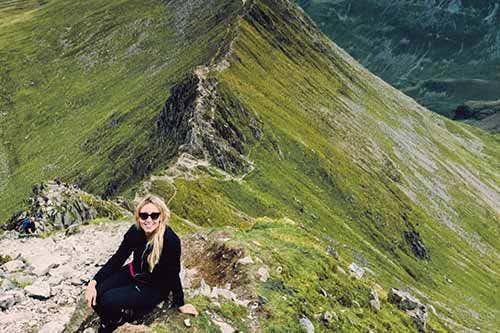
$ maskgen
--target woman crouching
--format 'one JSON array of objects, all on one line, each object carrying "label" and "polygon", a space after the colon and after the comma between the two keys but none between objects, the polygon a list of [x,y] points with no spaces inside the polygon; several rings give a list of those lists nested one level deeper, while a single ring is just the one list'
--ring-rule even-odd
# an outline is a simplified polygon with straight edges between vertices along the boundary
[{"label": "woman crouching", "polygon": [[[95,310],[101,319],[98,332],[103,333],[112,332],[128,318],[131,312],[144,314],[152,310],[157,304],[166,299],[172,290],[173,302],[172,306],[182,312],[197,315],[196,309],[190,304],[184,305],[184,296],[179,275],[180,269],[181,241],[174,231],[167,224],[170,218],[170,212],[162,198],[152,195],[148,195],[140,201],[135,210],[135,224],[131,226],[125,235],[117,251],[97,273],[92,281],[88,285],[86,291],[87,305]],[[133,260],[127,265],[122,266],[129,257],[133,252]]]}]

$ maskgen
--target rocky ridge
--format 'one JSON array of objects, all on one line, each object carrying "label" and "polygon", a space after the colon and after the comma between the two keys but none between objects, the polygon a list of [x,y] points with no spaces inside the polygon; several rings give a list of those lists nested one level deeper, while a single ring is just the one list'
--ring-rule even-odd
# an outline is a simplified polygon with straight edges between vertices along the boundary
[{"label": "rocky ridge", "polygon": [[[0,266],[2,296],[0,300],[0,331],[8,333],[32,331],[38,329],[42,332],[62,332],[66,326],[66,332],[89,332],[90,325],[95,325],[95,317],[86,308],[85,304],[81,298],[86,284],[117,248],[130,224],[125,222],[83,226],[78,233],[68,236],[62,233],[46,238],[5,239],[0,240],[3,255],[12,259]],[[206,296],[215,302],[219,299],[234,302],[254,310],[258,307],[258,300],[249,282],[248,268],[252,261],[242,257],[242,249],[236,250],[228,248],[224,245],[227,235],[222,232],[208,234],[204,232],[189,237],[183,241],[184,259],[181,272],[181,277],[186,297],[192,297],[198,295]],[[145,319],[149,324],[166,312],[167,306],[160,304],[158,310]],[[230,327],[223,319],[212,313],[216,326]],[[259,328],[254,314],[250,313],[249,317],[250,327],[255,330]]]},{"label": "rocky ridge", "polygon": [[59,230],[75,228],[96,218],[103,218],[118,219],[131,214],[126,202],[122,201],[121,205],[115,202],[103,200],[78,188],[76,185],[65,183],[58,180],[33,185],[32,190],[32,195],[27,200],[27,209],[13,215],[7,223],[1,226],[5,230],[13,230],[12,237],[16,236],[15,232],[21,232],[20,224],[23,218],[28,217],[34,220],[36,228],[36,234],[50,233],[55,230]]}]

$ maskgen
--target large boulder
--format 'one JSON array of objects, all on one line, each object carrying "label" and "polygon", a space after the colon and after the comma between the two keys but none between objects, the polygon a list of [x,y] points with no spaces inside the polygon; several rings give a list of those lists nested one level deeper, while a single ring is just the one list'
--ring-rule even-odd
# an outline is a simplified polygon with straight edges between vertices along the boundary
[{"label": "large boulder", "polygon": [[312,323],[310,319],[304,316],[305,317],[300,318],[299,322],[300,324],[304,329],[307,333],[313,333],[315,332],[313,323]]},{"label": "large boulder", "polygon": [[33,298],[42,300],[47,299],[51,297],[51,288],[49,284],[49,283],[38,280],[33,283],[33,284],[26,287],[23,289],[26,291],[27,295]]}]

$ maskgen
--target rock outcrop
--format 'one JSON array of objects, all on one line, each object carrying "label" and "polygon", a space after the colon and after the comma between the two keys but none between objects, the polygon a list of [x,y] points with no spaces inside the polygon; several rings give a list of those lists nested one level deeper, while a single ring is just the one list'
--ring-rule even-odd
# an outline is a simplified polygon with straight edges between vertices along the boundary
[{"label": "rock outcrop", "polygon": [[[206,76],[212,70],[220,70],[218,66],[213,67],[200,67],[190,74],[180,83],[171,89],[171,93],[156,122],[156,129],[159,146],[167,147],[176,146],[179,152],[187,153],[201,160],[208,160],[214,165],[228,173],[237,175],[248,172],[253,168],[252,163],[246,156],[247,151],[245,147],[249,142],[257,140],[262,136],[261,121],[253,114],[234,101],[228,106],[228,99],[224,99],[217,87],[217,80]],[[237,112],[237,118],[230,116],[233,111]],[[241,129],[247,127],[247,132]]]},{"label": "rock outcrop", "polygon": [[391,289],[388,295],[388,301],[393,304],[394,304],[400,309],[406,312],[409,316],[413,318],[419,332],[425,332],[428,314],[428,308],[416,298],[409,293],[398,289],[391,288]]},{"label": "rock outcrop", "polygon": [[495,101],[468,101],[457,107],[454,112],[453,119],[458,120],[464,120],[470,123],[493,133],[500,133],[500,100]]},{"label": "rock outcrop", "polygon": [[60,179],[39,184],[35,184],[32,188],[32,196],[27,200],[29,207],[28,209],[12,216],[9,222],[1,227],[5,230],[10,230],[21,231],[21,222],[23,218],[28,217],[34,218],[37,234],[44,233],[48,233],[54,230],[60,230],[72,228],[87,222],[98,217],[104,217],[112,219],[117,219],[131,214],[125,208],[113,202],[102,200],[94,196],[79,189],[77,186],[61,182]]}]

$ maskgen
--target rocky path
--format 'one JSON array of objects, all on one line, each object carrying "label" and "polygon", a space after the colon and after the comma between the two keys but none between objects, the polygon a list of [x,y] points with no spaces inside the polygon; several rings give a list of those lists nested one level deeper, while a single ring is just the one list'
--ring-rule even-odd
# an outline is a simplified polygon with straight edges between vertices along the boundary
[{"label": "rocky path", "polygon": [[81,226],[80,232],[67,236],[63,232],[44,239],[38,238],[28,238],[22,239],[5,236],[0,242],[0,255],[8,256],[11,260],[0,267],[1,294],[0,299],[0,332],[11,333],[37,331],[44,333],[61,331],[75,309],[76,303],[86,284],[99,268],[117,248],[124,234],[132,222],[115,222],[99,225]]},{"label": "rocky path", "polygon": [[[46,333],[77,332],[95,332],[93,322],[86,320],[92,315],[83,302],[82,297],[86,284],[115,251],[132,222],[123,221],[88,225],[73,229],[71,235],[61,232],[46,238],[20,238],[16,232],[5,233],[0,240],[0,332],[5,333],[37,332]],[[258,281],[265,282],[269,277],[269,267],[258,257],[251,258],[240,243],[231,245],[231,233],[226,230],[200,230],[196,233],[183,237],[183,256],[180,276],[187,299],[200,295],[210,300],[211,306],[204,310],[206,317],[224,333],[236,332],[230,324],[232,318],[223,318],[215,309],[225,302],[231,302],[247,308],[249,314],[244,320],[246,326],[252,331],[260,331],[258,311],[261,304],[255,288]],[[388,300],[412,317],[419,330],[425,330],[429,308],[407,292],[390,289]],[[364,274],[364,269],[353,264],[348,267],[350,276],[360,280]],[[369,302],[371,307],[379,312],[381,305],[377,294],[373,289]],[[161,319],[164,307],[160,305],[153,317]],[[309,332],[309,319],[302,318],[300,322]],[[189,320],[185,318],[184,325],[190,326]],[[153,332],[147,328],[137,332]],[[132,325],[135,330],[140,326]]]},{"label": "rocky path", "polygon": [[[82,330],[75,328],[73,321],[69,329],[67,325],[74,314],[79,313],[84,306],[81,301],[86,284],[115,251],[132,222],[124,221],[81,226],[72,230],[72,234],[68,235],[62,232],[54,234],[46,238],[20,238],[16,232],[7,232],[0,240],[1,263],[0,268],[0,332],[5,333],[37,332],[46,333],[61,333],[65,328],[71,332]],[[249,315],[246,321],[253,331],[258,330],[259,325],[255,313],[258,306],[254,289],[249,281],[254,281],[269,273],[258,257],[255,263],[249,257],[245,257],[242,249],[233,249],[227,245],[227,235],[224,231],[214,232],[201,230],[195,234],[183,238],[183,257],[180,274],[186,298],[204,295],[215,305],[221,306],[219,302],[230,302],[247,307]],[[234,332],[234,329],[213,311],[205,311],[210,320],[224,332]],[[95,332],[90,326],[85,326],[88,332]]]}]

